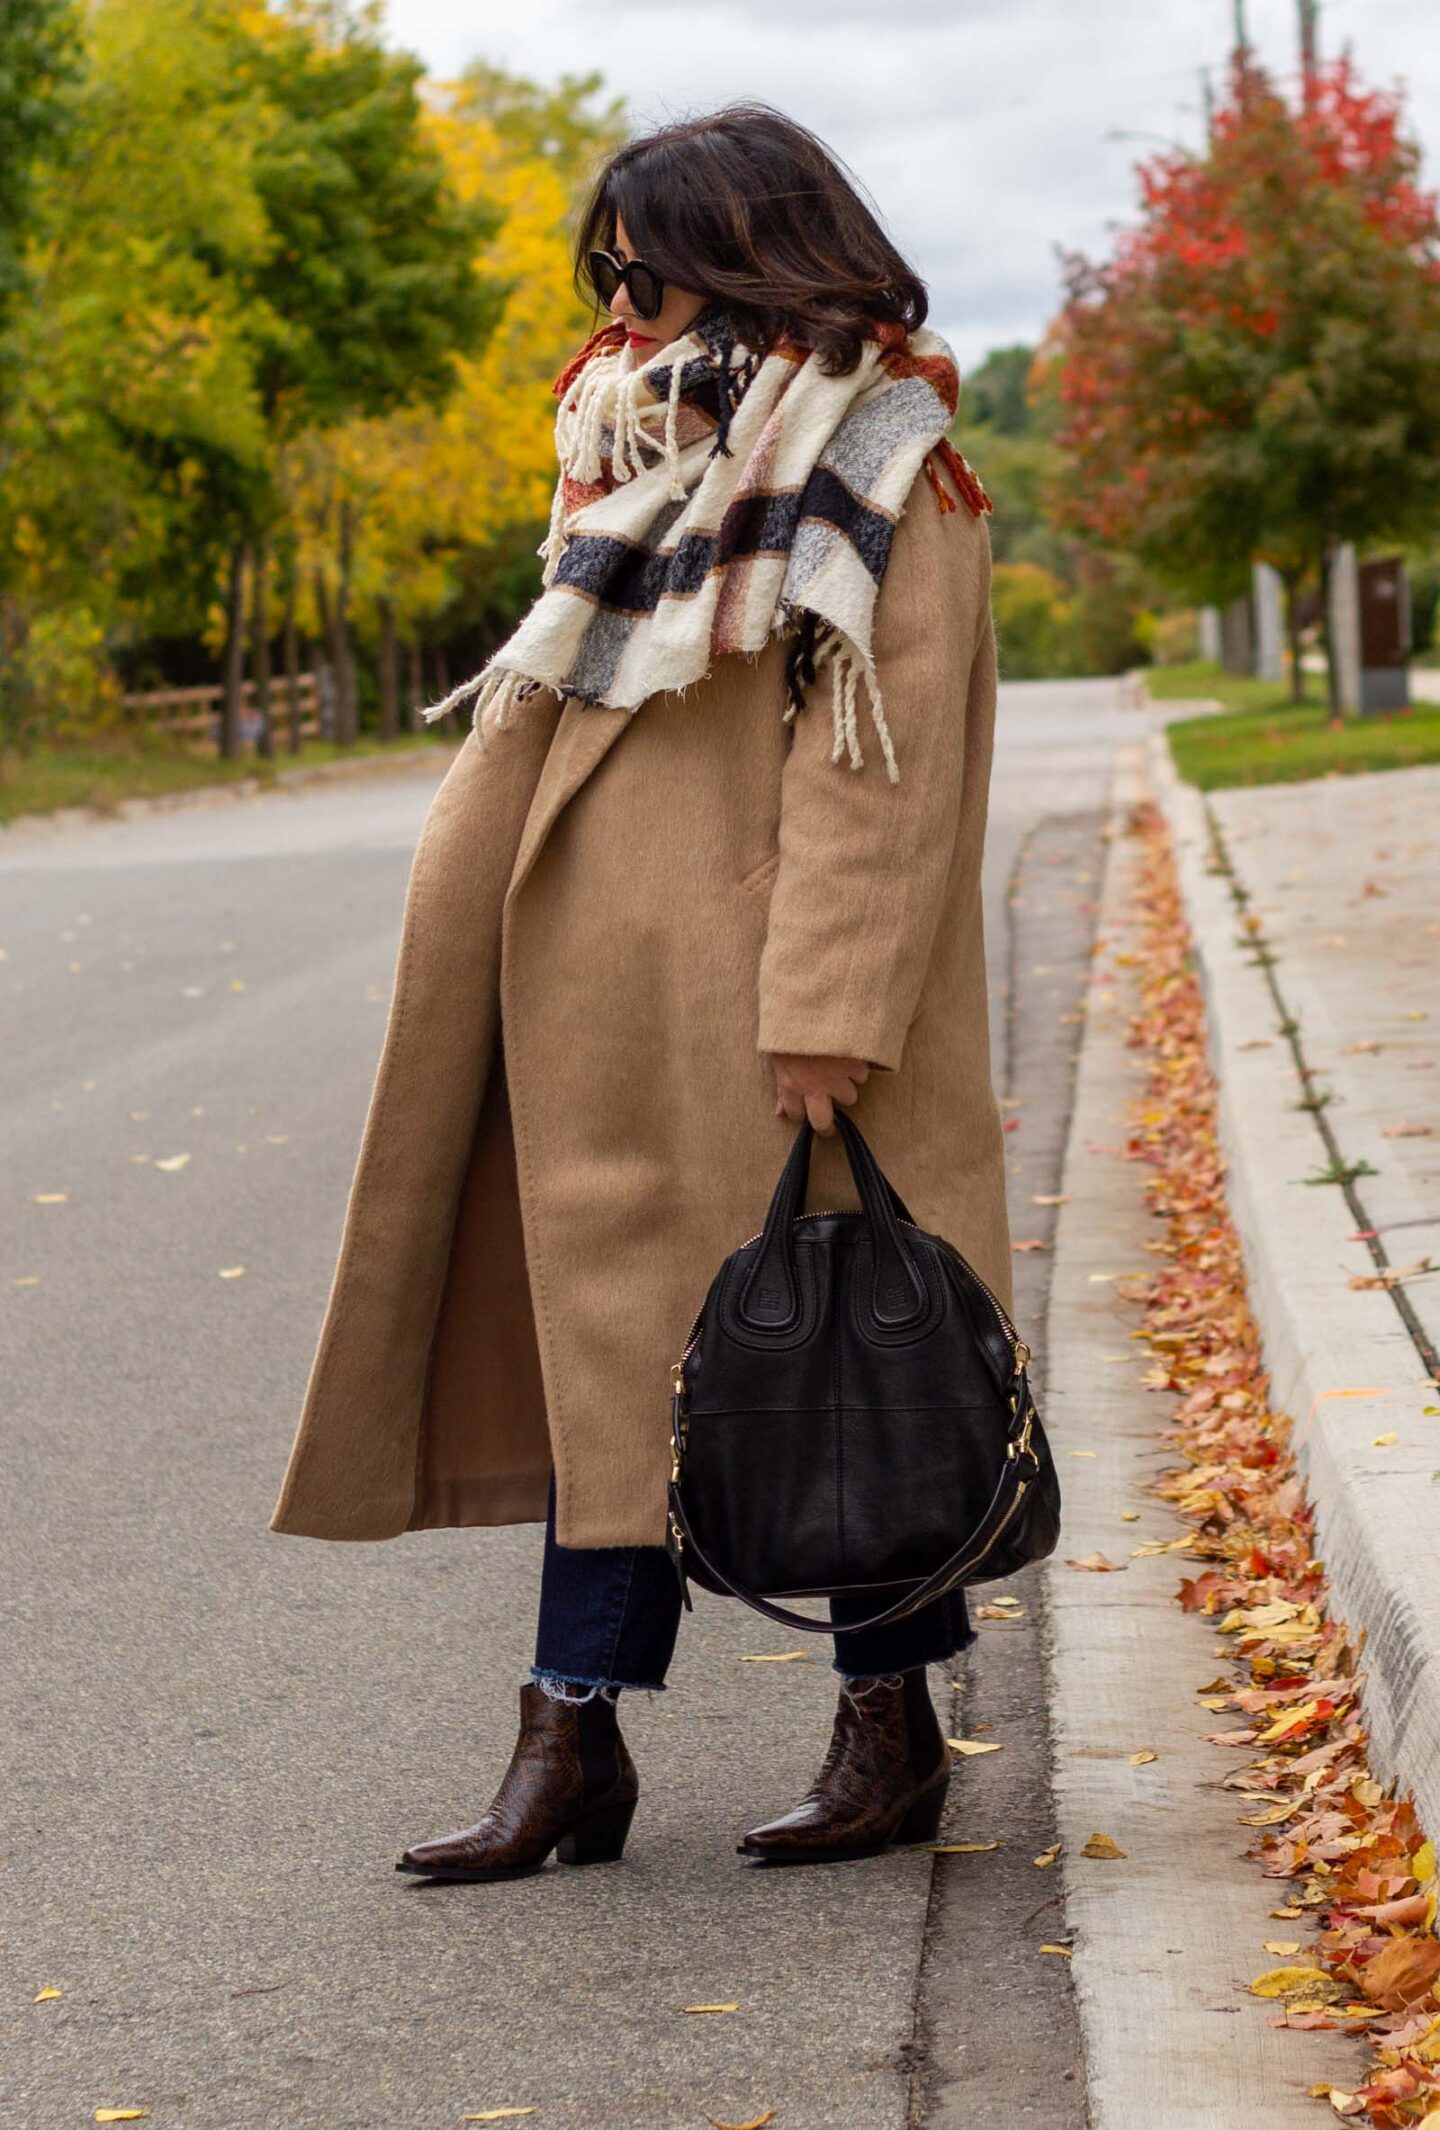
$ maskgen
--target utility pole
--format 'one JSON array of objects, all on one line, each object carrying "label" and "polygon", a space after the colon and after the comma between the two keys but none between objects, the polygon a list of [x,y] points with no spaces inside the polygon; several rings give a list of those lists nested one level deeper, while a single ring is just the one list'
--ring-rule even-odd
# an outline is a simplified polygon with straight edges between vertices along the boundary
[{"label": "utility pole", "polygon": [[1301,67],[1304,106],[1308,111],[1313,101],[1318,65],[1318,0],[1298,0]]},{"label": "utility pole", "polygon": [[1234,8],[1234,34],[1236,51],[1242,55],[1248,51],[1248,40],[1245,16],[1245,0],[1233,0]]},{"label": "utility pole", "polygon": [[1200,86],[1204,131],[1207,146],[1211,143],[1213,136],[1214,108],[1214,92],[1211,71],[1208,66],[1201,66],[1200,71]]}]

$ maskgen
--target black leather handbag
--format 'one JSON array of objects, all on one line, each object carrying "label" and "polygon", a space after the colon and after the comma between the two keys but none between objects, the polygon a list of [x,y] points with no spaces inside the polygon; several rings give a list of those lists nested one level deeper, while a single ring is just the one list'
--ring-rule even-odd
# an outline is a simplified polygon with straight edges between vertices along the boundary
[{"label": "black leather handbag", "polygon": [[831,1622],[782,1608],[775,1599],[872,1593],[875,1616],[846,1624],[847,1630],[897,1621],[964,1583],[1006,1576],[1055,1549],[1059,1526],[1059,1479],[1026,1380],[1029,1352],[998,1301],[951,1243],[918,1229],[853,1122],[837,1109],[836,1120],[862,1205],[859,1211],[804,1214],[813,1131],[803,1124],[772,1197],[764,1229],[724,1260],[673,1373],[669,1546],[682,1582],[738,1597],[787,1628],[828,1633]]}]

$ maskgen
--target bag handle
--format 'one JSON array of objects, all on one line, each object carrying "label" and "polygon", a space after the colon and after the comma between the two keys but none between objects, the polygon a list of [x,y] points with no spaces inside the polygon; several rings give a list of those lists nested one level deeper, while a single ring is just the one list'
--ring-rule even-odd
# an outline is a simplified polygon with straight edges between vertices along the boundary
[{"label": "bag handle", "polygon": [[[945,1563],[898,1600],[865,1620],[841,1623],[839,1632],[859,1632],[897,1622],[947,1593],[983,1562],[1018,1514],[1040,1473],[1040,1461],[1030,1441],[1030,1423],[1033,1413],[1027,1379],[1023,1371],[1018,1378],[1016,1411],[1026,1416],[1020,1432],[1009,1445],[1006,1462],[987,1507],[963,1544]],[[681,1539],[707,1572],[731,1594],[771,1620],[792,1630],[830,1634],[838,1630],[832,1621],[819,1621],[786,1609],[736,1583],[708,1557],[696,1541],[684,1511],[678,1486],[672,1482],[669,1492],[671,1519],[669,1549],[689,1604]]]},{"label": "bag handle", "polygon": [[[914,1224],[904,1202],[884,1175],[859,1129],[837,1104],[834,1118],[872,1239],[874,1269],[872,1307],[875,1320],[885,1329],[901,1329],[921,1316],[929,1306],[927,1288],[900,1222]],[[779,1332],[791,1329],[799,1319],[801,1304],[793,1227],[802,1212],[808,1184],[813,1128],[807,1119],[800,1128],[770,1201],[756,1258],[737,1300],[740,1319],[751,1329]]]}]

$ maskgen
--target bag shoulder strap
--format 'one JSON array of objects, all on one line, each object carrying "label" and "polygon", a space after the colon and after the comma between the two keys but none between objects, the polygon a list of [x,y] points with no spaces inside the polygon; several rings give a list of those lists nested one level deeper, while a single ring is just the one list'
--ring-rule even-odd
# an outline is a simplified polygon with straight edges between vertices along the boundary
[{"label": "bag shoulder strap", "polygon": [[[951,1591],[981,1564],[1018,1514],[1040,1474],[1040,1461],[1025,1429],[1013,1442],[989,1504],[965,1542],[944,1564],[895,1602],[865,1620],[842,1623],[842,1632],[857,1632],[897,1622]],[[670,1549],[684,1591],[687,1582],[682,1547],[688,1546],[706,1573],[733,1595],[774,1622],[794,1630],[815,1633],[834,1633],[836,1623],[815,1620],[780,1606],[735,1582],[707,1556],[695,1539],[684,1510],[678,1485],[672,1483],[669,1494],[672,1523]],[[1018,1410],[1028,1415],[1030,1408],[1028,1388],[1022,1373]]]}]

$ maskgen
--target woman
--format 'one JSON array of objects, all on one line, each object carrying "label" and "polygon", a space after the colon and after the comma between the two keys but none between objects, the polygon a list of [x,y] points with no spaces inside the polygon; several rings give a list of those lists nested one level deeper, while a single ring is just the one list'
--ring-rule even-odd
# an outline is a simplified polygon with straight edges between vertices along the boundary
[{"label": "woman", "polygon": [[[749,105],[673,126],[621,148],[600,176],[578,237],[579,270],[610,315],[557,380],[560,473],[540,599],[486,669],[434,713],[474,698],[474,728],[431,807],[413,867],[391,1015],[324,1327],[274,1528],[294,1534],[372,1540],[415,1529],[547,1520],[537,1648],[514,1757],[492,1807],[472,1828],[407,1850],[399,1869],[480,1880],[620,1856],[638,1796],[615,1705],[624,1689],[664,1687],[681,1601],[665,1551],[668,1372],[715,1268],[759,1223],[799,1119],[832,1136],[834,1104],[860,1099],[868,1137],[926,1228],[952,1236],[1002,1299],[1010,1291],[1002,1142],[990,1081],[979,881],[995,696],[984,491],[944,440],[959,388],[949,349],[924,327],[925,291],[821,143],[774,111]],[[841,1693],[829,1756],[804,1803],[741,1842],[753,1861],[839,1860],[935,1835],[950,1768],[925,1676],[970,1638],[960,1595],[885,1630],[845,1632],[846,1603],[832,1606]],[[856,1205],[833,1135],[812,1163],[812,1207]]]}]

